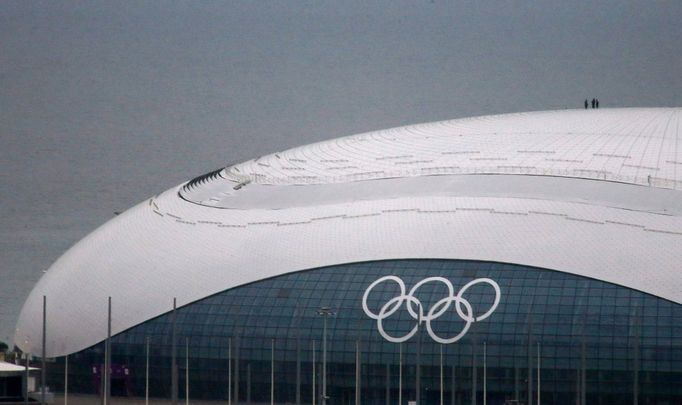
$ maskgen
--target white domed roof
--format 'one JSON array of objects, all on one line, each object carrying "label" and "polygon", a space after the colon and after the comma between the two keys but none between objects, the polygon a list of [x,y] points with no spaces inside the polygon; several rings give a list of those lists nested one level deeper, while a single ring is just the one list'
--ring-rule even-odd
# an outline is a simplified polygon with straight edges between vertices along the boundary
[{"label": "white domed roof", "polygon": [[35,286],[20,315],[15,341],[24,350],[36,353],[40,347],[42,294],[48,297],[48,356],[60,355],[84,349],[106,337],[106,297],[112,296],[114,334],[168,311],[175,296],[180,306],[235,286],[286,273],[340,263],[403,258],[432,258],[498,261],[542,267],[611,282],[682,303],[682,278],[677,270],[682,258],[682,163],[681,123],[682,109],[650,109],[580,110],[515,114],[454,120],[378,131],[313,144],[269,155],[213,172],[150,199],[105,224],[65,253]]}]

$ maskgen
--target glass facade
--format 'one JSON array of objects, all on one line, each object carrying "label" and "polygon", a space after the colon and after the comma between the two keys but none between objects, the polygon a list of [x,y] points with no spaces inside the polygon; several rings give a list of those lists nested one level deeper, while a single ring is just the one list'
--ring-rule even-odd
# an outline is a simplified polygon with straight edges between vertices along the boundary
[{"label": "glass facade", "polygon": [[[617,285],[550,270],[511,264],[457,260],[392,260],[338,265],[288,274],[221,292],[131,328],[112,339],[112,363],[127,370],[111,384],[114,395],[144,396],[147,340],[150,352],[150,396],[171,397],[171,353],[174,315],[180,399],[184,398],[187,373],[190,398],[226,400],[230,396],[232,403],[322,404],[325,377],[328,405],[363,404],[402,404],[419,399],[419,404],[482,404],[484,395],[490,404],[516,400],[526,404],[548,403],[559,404],[603,404],[626,403],[655,404],[682,403],[682,305]],[[103,343],[69,357],[70,392],[95,392],[99,387],[98,365],[103,363]],[[59,390],[63,377],[55,364],[50,371],[52,386]],[[325,320],[327,324],[326,351],[322,349]],[[395,277],[378,283],[367,293],[371,284],[385,276]],[[329,307],[334,314],[320,315],[320,307]],[[384,335],[396,340],[411,333],[402,343],[388,341]],[[438,343],[449,338],[457,340],[448,344]],[[429,277],[443,278],[418,284]],[[327,372],[322,371],[325,356]]]}]

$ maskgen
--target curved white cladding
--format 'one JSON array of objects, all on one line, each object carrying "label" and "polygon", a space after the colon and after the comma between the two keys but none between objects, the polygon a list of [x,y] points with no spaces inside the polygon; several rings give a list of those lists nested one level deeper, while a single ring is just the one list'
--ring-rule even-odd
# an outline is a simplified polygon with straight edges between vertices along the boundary
[{"label": "curved white cladding", "polygon": [[[682,189],[682,168],[678,145],[680,109],[659,109],[571,110],[487,116],[415,125],[360,134],[304,146],[258,158],[226,168],[221,175],[231,181],[273,185],[346,183],[350,181],[431,175],[464,174],[531,174],[606,180],[673,189]],[[203,192],[194,199],[211,206],[229,205],[229,195]]]},{"label": "curved white cladding", "polygon": [[[39,281],[21,312],[14,341],[25,351],[40,352],[42,295],[48,296],[48,357],[72,353],[101,341],[106,335],[106,297],[113,300],[113,334],[170,310],[173,296],[183,305],[236,286],[285,273],[341,263],[400,258],[432,258],[500,261],[541,267],[608,281],[682,303],[682,204],[678,168],[682,171],[681,109],[628,109],[532,113],[460,120],[387,130],[309,145],[237,165],[189,185],[178,186],[135,207],[99,228],[64,254]],[[427,157],[440,153],[439,164],[460,167],[459,172],[436,171]],[[301,167],[302,177],[275,165],[281,159]],[[499,162],[498,171],[482,170],[481,162]],[[411,153],[413,163],[398,164],[400,154]],[[346,164],[346,169],[325,168],[325,164]],[[475,149],[477,157],[499,160],[476,160],[469,157]],[[389,167],[407,166],[411,169],[388,171]]]}]

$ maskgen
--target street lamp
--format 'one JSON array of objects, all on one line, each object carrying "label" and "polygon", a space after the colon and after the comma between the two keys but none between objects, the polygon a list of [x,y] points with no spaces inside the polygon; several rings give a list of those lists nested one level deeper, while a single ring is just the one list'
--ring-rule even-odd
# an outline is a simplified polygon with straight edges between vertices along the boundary
[{"label": "street lamp", "polygon": [[420,386],[421,378],[421,328],[423,309],[420,302],[416,302],[418,311],[417,314],[417,345],[416,362],[415,385],[415,399],[416,405],[421,405],[420,399],[421,389],[421,384]]},{"label": "street lamp", "polygon": [[323,384],[322,401],[322,405],[326,405],[327,403],[326,378],[327,374],[326,369],[326,350],[327,328],[327,318],[336,314],[330,307],[322,307],[317,310],[317,314],[324,318],[323,339],[323,367],[322,372]]}]

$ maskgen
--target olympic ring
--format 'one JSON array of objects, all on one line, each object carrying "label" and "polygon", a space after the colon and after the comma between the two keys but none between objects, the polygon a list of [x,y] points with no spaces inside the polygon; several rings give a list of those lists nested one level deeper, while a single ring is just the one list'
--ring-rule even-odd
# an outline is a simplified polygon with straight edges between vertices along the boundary
[{"label": "olympic ring", "polygon": [[[501,294],[499,285],[493,280],[489,278],[478,278],[467,283],[455,294],[453,285],[450,281],[442,277],[430,277],[423,279],[416,284],[406,293],[406,287],[403,280],[396,276],[389,275],[380,278],[371,283],[365,291],[362,300],[362,306],[366,315],[377,321],[377,328],[382,337],[390,342],[399,343],[406,341],[416,334],[421,323],[425,323],[427,332],[434,341],[443,344],[451,344],[461,339],[468,331],[472,323],[481,321],[489,317],[496,309],[500,302]],[[489,309],[481,315],[475,316],[470,302],[463,297],[467,290],[473,286],[482,283],[490,285],[495,293],[495,300]],[[460,332],[453,337],[443,338],[436,334],[432,328],[431,321],[436,320],[450,309],[454,301],[455,312],[466,323]],[[406,307],[409,314],[417,323],[407,334],[397,337],[392,336],[384,330],[383,321],[398,311],[404,302],[406,302]],[[370,293],[376,286],[389,280],[399,286],[400,294],[388,300],[380,309],[378,313],[371,312],[367,304],[367,300]],[[425,308],[414,295],[420,287],[431,282],[443,283],[448,291],[448,295],[438,301],[425,312]],[[417,312],[412,306],[417,305]]]}]

